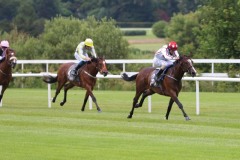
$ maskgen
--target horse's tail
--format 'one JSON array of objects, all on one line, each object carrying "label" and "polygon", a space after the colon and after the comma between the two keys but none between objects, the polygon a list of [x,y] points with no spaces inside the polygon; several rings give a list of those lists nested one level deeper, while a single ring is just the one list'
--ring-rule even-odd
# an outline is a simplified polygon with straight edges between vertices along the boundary
[{"label": "horse's tail", "polygon": [[54,77],[50,75],[45,75],[47,76],[43,76],[43,81],[46,83],[53,83],[57,82],[57,77],[58,76]]},{"label": "horse's tail", "polygon": [[123,80],[128,81],[132,81],[136,80],[136,78],[138,74],[135,74],[129,77],[126,73],[123,73],[121,76]]}]

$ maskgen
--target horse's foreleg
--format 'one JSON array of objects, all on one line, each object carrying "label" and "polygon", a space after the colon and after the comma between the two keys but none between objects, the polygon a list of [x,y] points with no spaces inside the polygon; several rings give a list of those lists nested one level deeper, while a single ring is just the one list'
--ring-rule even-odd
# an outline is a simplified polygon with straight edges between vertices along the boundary
[{"label": "horse's foreleg", "polygon": [[174,102],[175,101],[171,98],[170,98],[168,107],[167,112],[165,118],[166,116],[166,120],[168,120],[169,115],[172,108],[172,106]]},{"label": "horse's foreleg", "polygon": [[184,116],[186,120],[190,120],[190,119],[186,113],[183,108],[183,106],[180,102],[177,97],[172,97],[172,98],[176,103],[181,110],[183,114],[183,116]]},{"label": "horse's foreleg", "polygon": [[148,89],[149,90],[145,90],[142,95],[140,102],[141,103],[136,104],[135,107],[135,108],[142,107],[144,101],[146,97],[153,94],[153,92],[152,91]]},{"label": "horse's foreleg", "polygon": [[85,109],[86,104],[88,100],[89,96],[88,92],[86,92],[84,100],[81,111],[84,111]]},{"label": "horse's foreleg", "polygon": [[[85,88],[87,89],[87,93],[85,94],[89,94],[87,95],[91,96],[92,100],[95,104],[98,111],[98,112],[102,112],[101,108],[99,107],[96,99],[92,92],[92,89],[94,88]],[[85,103],[84,106],[85,108]],[[85,98],[86,98],[86,97],[85,96]]]},{"label": "horse's foreleg", "polygon": [[67,100],[67,92],[70,88],[74,87],[74,85],[70,83],[69,83],[65,85],[64,88],[64,98],[62,102],[61,101],[60,105],[63,106]]}]

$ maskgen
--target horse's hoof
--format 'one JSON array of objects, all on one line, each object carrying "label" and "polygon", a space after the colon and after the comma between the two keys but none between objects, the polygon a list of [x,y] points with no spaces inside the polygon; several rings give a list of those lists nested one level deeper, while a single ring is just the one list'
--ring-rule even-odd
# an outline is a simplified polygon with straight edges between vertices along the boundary
[{"label": "horse's hoof", "polygon": [[186,121],[191,120],[188,116],[186,117],[185,118]]},{"label": "horse's hoof", "polygon": [[100,109],[99,108],[98,113],[101,113],[103,111]]},{"label": "horse's hoof", "polygon": [[168,117],[165,117],[165,120],[168,120]]},{"label": "horse's hoof", "polygon": [[129,118],[129,119],[133,117],[130,115],[129,114],[127,118]]},{"label": "horse's hoof", "polygon": [[84,109],[81,109],[82,112],[84,112]]},{"label": "horse's hoof", "polygon": [[64,102],[61,102],[60,105],[63,106],[64,104]]}]

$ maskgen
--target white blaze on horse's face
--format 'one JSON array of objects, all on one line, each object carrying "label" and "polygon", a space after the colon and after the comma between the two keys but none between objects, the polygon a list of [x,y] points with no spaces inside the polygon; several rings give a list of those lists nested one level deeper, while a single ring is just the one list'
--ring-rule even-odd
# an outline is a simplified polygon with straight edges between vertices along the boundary
[{"label": "white blaze on horse's face", "polygon": [[188,59],[188,63],[189,63],[191,67],[188,69],[188,72],[192,75],[196,75],[197,72],[193,66],[192,60]]},{"label": "white blaze on horse's face", "polygon": [[107,76],[108,72],[106,65],[105,59],[104,61],[103,59],[101,68],[100,73],[104,75],[104,77]]},{"label": "white blaze on horse's face", "polygon": [[10,53],[11,58],[9,60],[13,63],[17,63],[17,58],[15,57],[15,53],[13,52]]}]

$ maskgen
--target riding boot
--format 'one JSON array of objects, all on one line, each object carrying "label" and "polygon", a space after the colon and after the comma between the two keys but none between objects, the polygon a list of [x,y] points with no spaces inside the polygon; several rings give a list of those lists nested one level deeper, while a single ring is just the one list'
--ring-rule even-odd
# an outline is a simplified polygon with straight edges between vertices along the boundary
[{"label": "riding boot", "polygon": [[77,64],[77,65],[73,70],[73,75],[76,76],[77,74],[78,69],[82,67],[85,63],[86,62],[82,61],[81,62]]},{"label": "riding boot", "polygon": [[164,70],[160,69],[159,70],[156,75],[155,77],[156,79],[155,78],[156,83],[159,83],[161,79],[161,75],[163,71]]},{"label": "riding boot", "polygon": [[152,80],[151,78],[150,86],[153,86],[151,87],[156,86],[157,86],[159,81],[160,81],[160,76],[163,71],[162,69],[159,69],[154,78]]}]

